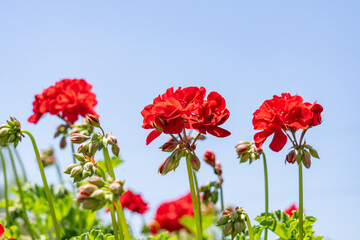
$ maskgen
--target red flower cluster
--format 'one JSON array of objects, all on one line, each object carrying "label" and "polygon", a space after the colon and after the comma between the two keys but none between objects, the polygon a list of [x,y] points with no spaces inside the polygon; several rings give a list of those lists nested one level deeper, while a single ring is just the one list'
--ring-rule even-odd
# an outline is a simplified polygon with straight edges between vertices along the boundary
[{"label": "red flower cluster", "polygon": [[92,114],[97,115],[93,108],[97,103],[95,94],[91,92],[92,86],[82,79],[63,79],[63,80],[56,82],[56,84],[46,89],[40,94],[35,95],[35,100],[33,103],[33,110],[34,114],[27,120],[31,123],[37,123],[44,113],[49,113],[52,115],[60,115],[63,119],[69,123],[73,123],[77,120],[79,115],[84,117],[88,114]]},{"label": "red flower cluster", "polygon": [[293,131],[300,129],[307,129],[310,127],[315,126],[321,123],[321,113],[323,110],[322,106],[316,103],[312,104],[307,102],[304,103],[302,97],[296,95],[292,96],[288,93],[282,93],[281,97],[274,95],[273,99],[267,100],[253,113],[253,125],[255,130],[263,130],[255,134],[254,138],[256,147],[260,148],[265,141],[270,135],[274,134],[273,140],[270,144],[270,148],[274,151],[278,152],[284,147],[287,141],[287,137],[284,132],[288,130]]},{"label": "red flower cluster", "polygon": [[123,208],[126,208],[134,212],[136,212],[140,214],[144,214],[147,212],[148,208],[148,204],[144,202],[140,194],[134,194],[132,191],[128,190],[120,197],[120,201]]},{"label": "red flower cluster", "polygon": [[186,228],[179,223],[179,219],[184,216],[194,216],[193,208],[192,203],[191,195],[190,193],[185,196],[173,201],[166,202],[161,204],[157,210],[155,218],[153,223],[151,224],[150,229],[153,234],[156,234],[159,229],[164,229],[170,232]]},{"label": "red flower cluster", "polygon": [[184,127],[188,129],[194,129],[200,133],[204,134],[208,133],[218,137],[225,137],[230,135],[230,132],[218,126],[223,124],[228,118],[230,114],[226,107],[226,103],[223,97],[216,92],[210,92],[205,101],[206,91],[204,87],[191,87],[183,88],[179,87],[175,92],[173,88],[167,89],[166,93],[163,94],[154,99],[153,104],[147,105],[141,113],[144,118],[142,127],[146,129],[155,129],[147,136],[146,144],[148,144],[158,137],[162,132],[166,134],[177,134],[181,133]]},{"label": "red flower cluster", "polygon": [[293,213],[293,211],[297,211],[299,210],[297,206],[294,204],[292,205],[288,208],[284,210],[285,213],[289,215],[290,219],[292,217]]}]

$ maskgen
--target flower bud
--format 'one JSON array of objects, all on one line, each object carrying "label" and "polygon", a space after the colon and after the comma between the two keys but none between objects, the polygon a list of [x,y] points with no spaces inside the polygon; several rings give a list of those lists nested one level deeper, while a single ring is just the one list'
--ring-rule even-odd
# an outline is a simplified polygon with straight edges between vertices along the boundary
[{"label": "flower bud", "polygon": [[311,164],[311,158],[310,153],[305,150],[304,149],[304,154],[302,156],[302,162],[303,162],[305,167],[308,168],[310,168]]},{"label": "flower bud", "polygon": [[231,234],[233,230],[233,226],[232,221],[230,221],[226,223],[223,228],[223,232],[225,236],[227,236]]},{"label": "flower bud", "polygon": [[65,136],[61,138],[60,144],[60,148],[63,149],[65,148],[67,143],[66,144],[66,140]]},{"label": "flower bud", "polygon": [[94,171],[89,171],[84,169],[82,172],[81,177],[82,179],[81,180],[91,176],[94,174]]},{"label": "flower bud", "polygon": [[220,162],[216,162],[215,165],[214,169],[215,175],[216,173],[219,177],[222,173],[222,167]]},{"label": "flower bud", "polygon": [[81,195],[90,196],[94,191],[98,189],[98,187],[96,185],[92,184],[85,184],[81,186],[78,190],[79,194]]},{"label": "flower bud", "polygon": [[117,196],[118,195],[120,195],[123,189],[122,190],[122,185],[118,182],[115,181],[109,185],[109,189],[113,194]]},{"label": "flower bud", "polygon": [[70,140],[74,143],[82,143],[88,139],[89,139],[89,137],[81,134],[72,134],[70,138]]},{"label": "flower bud", "polygon": [[108,139],[108,143],[112,145],[117,145],[117,138],[115,136],[108,134],[107,139]]},{"label": "flower bud", "polygon": [[100,123],[98,117],[94,116],[96,115],[89,114],[86,116],[86,120],[91,126],[96,127],[100,127]]},{"label": "flower bud", "polygon": [[223,214],[219,219],[217,222],[217,226],[220,226],[226,224],[230,219],[230,215]]},{"label": "flower bud", "polygon": [[318,153],[315,149],[308,145],[307,145],[311,156],[319,159],[319,157]]},{"label": "flower bud", "polygon": [[240,233],[245,233],[246,225],[244,221],[235,221],[234,225],[234,229],[237,233],[242,234]]},{"label": "flower bud", "polygon": [[0,130],[0,137],[2,137],[8,134],[10,128],[6,127],[2,128]]},{"label": "flower bud", "polygon": [[89,183],[101,188],[102,187],[106,184],[105,183],[101,177],[97,176],[92,176],[94,177],[90,177],[88,180]]},{"label": "flower bud", "polygon": [[72,169],[70,173],[70,177],[76,177],[81,175],[83,170],[82,166],[79,165],[73,168]]},{"label": "flower bud", "polygon": [[289,152],[286,157],[286,161],[290,163],[295,163],[297,158],[297,156],[295,150],[293,150]]},{"label": "flower bud", "polygon": [[195,171],[198,171],[200,168],[201,164],[199,158],[195,155],[189,154],[190,158],[191,166]]},{"label": "flower bud", "polygon": [[164,175],[171,171],[171,170],[175,170],[178,167],[179,163],[179,162],[174,159],[174,158],[170,156],[160,165],[159,170],[158,170],[160,174]]},{"label": "flower bud", "polygon": [[117,158],[119,155],[119,153],[120,149],[118,145],[112,145],[112,152]]},{"label": "flower bud", "polygon": [[238,154],[239,155],[240,155],[247,151],[249,146],[249,142],[241,141],[236,145],[236,151]]},{"label": "flower bud", "polygon": [[101,202],[95,199],[88,199],[90,198],[86,199],[82,202],[81,207],[84,209],[92,210],[94,211],[98,209],[99,209],[99,203]]},{"label": "flower bud", "polygon": [[89,145],[88,152],[91,156],[92,155],[99,149],[99,143],[96,141],[92,141],[92,143],[91,141]]},{"label": "flower bud", "polygon": [[78,153],[83,153],[87,152],[89,148],[90,142],[85,143],[81,144],[78,148]]},{"label": "flower bud", "polygon": [[165,143],[159,148],[163,151],[166,152],[171,152],[175,150],[175,149],[178,145],[175,140],[171,138],[172,139],[167,140],[169,141]]},{"label": "flower bud", "polygon": [[213,167],[215,167],[215,154],[211,151],[206,151],[204,154],[204,161]]},{"label": "flower bud", "polygon": [[92,162],[88,162],[84,165],[84,169],[88,171],[93,171],[95,167],[93,163]]},{"label": "flower bud", "polygon": [[64,172],[66,174],[70,174],[71,170],[76,167],[81,165],[77,164],[72,164],[68,166],[67,167]]},{"label": "flower bud", "polygon": [[105,194],[104,190],[100,189],[98,189],[94,191],[90,196],[92,198],[99,200],[101,200],[105,198]]},{"label": "flower bud", "polygon": [[75,158],[77,160],[81,162],[85,162],[86,160],[86,158],[84,156],[80,155],[74,153],[73,155]]}]

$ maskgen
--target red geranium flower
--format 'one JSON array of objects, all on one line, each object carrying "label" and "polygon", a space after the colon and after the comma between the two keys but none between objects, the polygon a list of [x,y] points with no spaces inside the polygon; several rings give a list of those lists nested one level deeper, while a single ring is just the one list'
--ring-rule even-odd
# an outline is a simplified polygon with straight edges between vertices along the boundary
[{"label": "red geranium flower", "polygon": [[35,100],[33,103],[33,110],[34,114],[27,120],[31,123],[37,123],[44,113],[49,113],[52,115],[58,115],[62,118],[69,123],[74,123],[78,119],[79,115],[84,117],[88,114],[98,115],[94,112],[94,107],[97,103],[95,94],[91,92],[92,86],[83,79],[64,79],[46,89],[40,94],[35,95]]},{"label": "red geranium flower", "polygon": [[2,224],[0,224],[0,238],[4,235],[5,231],[5,230]]},{"label": "red geranium flower", "polygon": [[148,208],[148,204],[144,202],[140,194],[134,194],[132,191],[128,190],[120,197],[120,201],[123,208],[126,208],[134,212],[136,212],[140,214],[144,214],[147,212]]},{"label": "red geranium flower", "polygon": [[187,194],[187,195],[176,200],[163,203],[158,207],[154,221],[151,225],[157,226],[150,229],[154,235],[156,233],[155,229],[164,229],[171,232],[178,230],[186,228],[179,223],[179,219],[184,216],[194,216],[193,208],[192,204],[191,193]]},{"label": "red geranium flower", "polygon": [[302,97],[296,95],[292,96],[288,93],[283,93],[280,97],[275,95],[273,99],[267,100],[253,113],[253,125],[255,130],[263,130],[255,134],[254,138],[256,147],[260,148],[265,141],[270,135],[274,134],[273,140],[270,144],[270,148],[274,151],[278,152],[283,148],[287,141],[287,137],[284,132],[288,130],[295,131],[299,129],[306,129],[317,123],[314,119],[314,114],[319,119],[317,106],[311,111],[312,107],[307,106],[303,101]]},{"label": "red geranium flower", "polygon": [[294,204],[292,205],[288,208],[284,210],[285,213],[289,215],[290,219],[292,217],[293,213],[293,211],[297,211],[299,210],[297,206]]}]

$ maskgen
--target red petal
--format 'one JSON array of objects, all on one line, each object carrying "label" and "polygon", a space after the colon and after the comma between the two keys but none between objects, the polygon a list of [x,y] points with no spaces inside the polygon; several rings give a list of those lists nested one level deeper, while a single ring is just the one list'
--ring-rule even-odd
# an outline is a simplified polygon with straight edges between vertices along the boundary
[{"label": "red petal", "polygon": [[228,131],[222,128],[218,127],[210,127],[212,128],[208,128],[207,131],[208,133],[217,137],[226,137],[230,135],[231,133]]},{"label": "red petal", "polygon": [[4,234],[5,230],[3,226],[2,225],[1,223],[0,226],[0,239]]},{"label": "red petal", "polygon": [[275,133],[272,142],[270,144],[270,149],[271,149],[276,152],[279,152],[285,145],[287,141],[287,137],[282,131],[280,128],[277,128],[275,131]]},{"label": "red petal", "polygon": [[159,136],[160,136],[162,132],[157,130],[153,130],[147,137],[146,141],[146,145],[150,144],[151,142]]}]

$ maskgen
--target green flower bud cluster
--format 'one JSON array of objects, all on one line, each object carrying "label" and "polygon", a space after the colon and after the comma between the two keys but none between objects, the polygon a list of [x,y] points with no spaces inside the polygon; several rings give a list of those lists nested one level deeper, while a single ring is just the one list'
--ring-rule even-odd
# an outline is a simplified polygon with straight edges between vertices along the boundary
[{"label": "green flower bud cluster", "polygon": [[245,211],[241,208],[236,207],[235,209],[226,209],[222,214],[222,215],[217,222],[217,226],[223,226],[223,232],[225,236],[231,235],[231,239],[233,239],[239,234],[245,234],[246,226],[246,215]]},{"label": "green flower bud cluster", "polygon": [[221,186],[221,182],[220,182],[212,181],[214,182],[207,183],[207,184],[200,187],[200,192],[202,192],[202,200],[204,204],[212,203],[215,204],[217,203],[219,194],[219,190]]},{"label": "green flower bud cluster", "polygon": [[19,121],[14,117],[10,117],[10,122],[8,119],[7,122],[8,124],[1,125],[0,128],[0,144],[2,145],[6,145],[11,142],[14,143],[14,147],[16,148],[18,144],[21,140],[24,135],[21,132],[21,125]]},{"label": "green flower bud cluster", "polygon": [[68,166],[64,172],[66,174],[70,174],[70,177],[72,177],[74,182],[79,182],[83,180],[96,174],[97,174],[97,165],[94,160],[92,156],[92,159],[87,156],[83,156],[75,154],[74,153],[75,159],[76,159],[81,162],[78,164],[72,164]]},{"label": "green flower bud cluster", "polygon": [[[73,143],[82,143],[78,148],[78,153],[82,153],[88,156],[92,156],[98,151],[105,147],[106,149],[109,144],[112,146],[112,153],[118,157],[120,149],[117,143],[116,137],[109,134],[105,135],[103,130],[100,125],[99,119],[93,115],[86,115],[86,122],[92,127],[97,127],[101,129],[103,134],[94,132],[90,135],[86,135],[81,133],[76,133],[72,134],[70,138]],[[84,142],[88,140],[88,142]]]},{"label": "green flower bud cluster", "polygon": [[81,208],[88,209],[94,211],[98,210],[102,208],[107,204],[112,204],[113,200],[119,198],[124,192],[123,188],[124,182],[119,180],[114,180],[109,177],[105,182],[101,177],[95,176],[88,179],[88,183],[84,184],[78,189],[78,193],[75,200],[81,203]]},{"label": "green flower bud cluster", "polygon": [[238,157],[240,159],[240,163],[246,162],[248,159],[250,164],[255,160],[259,159],[262,152],[262,149],[257,149],[254,143],[255,142],[241,141],[235,146]]},{"label": "green flower bud cluster", "polygon": [[51,148],[41,151],[40,156],[43,166],[46,167],[50,165],[53,165],[55,163],[54,150],[53,148]]},{"label": "green flower bud cluster", "polygon": [[[318,153],[312,146],[305,144],[299,147],[296,147],[296,152],[295,149],[294,149],[289,152],[286,157],[286,162],[293,163],[296,161],[297,161],[299,165],[302,162],[306,168],[310,168],[311,164],[311,157],[318,158],[319,160],[319,156]],[[297,150],[297,155],[296,153]]]}]

